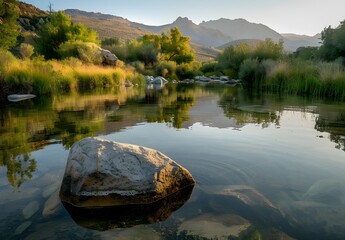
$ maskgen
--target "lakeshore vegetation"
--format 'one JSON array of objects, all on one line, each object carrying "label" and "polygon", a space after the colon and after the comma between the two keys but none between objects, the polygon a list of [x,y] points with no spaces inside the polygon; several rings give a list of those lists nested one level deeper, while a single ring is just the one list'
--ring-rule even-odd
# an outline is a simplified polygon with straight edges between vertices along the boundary
[{"label": "lakeshore vegetation", "polygon": [[[178,28],[173,28],[161,34],[147,34],[137,39],[121,43],[116,37],[100,40],[98,34],[79,23],[73,23],[70,17],[61,11],[48,13],[45,21],[35,33],[21,32],[17,24],[19,16],[18,4],[17,0],[0,0],[0,89],[2,97],[12,93],[31,93],[41,96],[51,96],[58,93],[117,87],[129,82],[135,85],[145,84],[144,75],[162,76],[170,80],[176,80],[191,79],[198,75],[213,76],[220,76],[225,75],[231,78],[241,79],[244,87],[251,91],[258,92],[273,92],[281,94],[293,94],[307,96],[323,97],[338,100],[345,100],[345,22],[341,22],[339,26],[335,28],[328,27],[323,30],[321,39],[322,43],[321,47],[306,47],[300,48],[294,53],[285,53],[283,47],[283,42],[274,42],[270,39],[249,43],[242,43],[227,46],[213,61],[200,63],[195,60],[195,54],[190,45],[190,37],[182,35]],[[116,68],[102,64],[102,58],[99,47],[109,50],[119,58]]]}]

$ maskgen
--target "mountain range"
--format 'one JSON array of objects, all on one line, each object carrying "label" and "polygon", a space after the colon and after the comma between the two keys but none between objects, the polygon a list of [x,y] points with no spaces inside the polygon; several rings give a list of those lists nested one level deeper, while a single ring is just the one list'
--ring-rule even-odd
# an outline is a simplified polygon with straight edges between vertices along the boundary
[{"label": "mountain range", "polygon": [[110,35],[127,40],[146,33],[160,33],[173,27],[177,27],[181,30],[182,34],[190,37],[193,42],[199,45],[212,48],[217,48],[221,46],[225,46],[233,41],[247,40],[262,40],[269,38],[276,42],[283,39],[286,51],[295,51],[298,47],[307,46],[319,46],[321,34],[310,36],[291,34],[281,34],[277,32],[265,25],[256,23],[251,23],[244,19],[236,19],[232,20],[223,18],[217,20],[205,21],[199,24],[194,23],[186,17],[179,17],[173,22],[169,24],[158,26],[152,26],[134,22],[128,20],[120,17],[107,14],[95,13],[72,9],[68,9],[64,11],[71,16],[73,21],[77,22],[81,22],[87,26],[99,32],[101,37],[110,37]]},{"label": "mountain range", "polygon": [[[168,29],[175,27],[179,28],[182,34],[191,38],[191,46],[203,60],[211,59],[223,48],[230,44],[234,44],[242,41],[249,42],[254,42],[270,38],[275,41],[283,40],[285,49],[291,52],[302,46],[319,46],[321,34],[310,36],[291,34],[280,34],[267,26],[262,24],[252,23],[244,19],[236,19],[232,20],[223,18],[216,20],[204,21],[199,24],[194,23],[186,17],[178,17],[175,21],[169,24],[158,26],[151,26],[140,23],[133,22],[121,17],[112,15],[99,13],[82,11],[77,9],[68,9],[64,11],[71,16],[73,22],[79,22],[85,25],[89,28],[97,31],[101,39],[116,37],[122,42],[134,39],[144,35],[155,33],[159,34]],[[21,3],[27,9],[34,12],[35,7],[29,4]]]}]

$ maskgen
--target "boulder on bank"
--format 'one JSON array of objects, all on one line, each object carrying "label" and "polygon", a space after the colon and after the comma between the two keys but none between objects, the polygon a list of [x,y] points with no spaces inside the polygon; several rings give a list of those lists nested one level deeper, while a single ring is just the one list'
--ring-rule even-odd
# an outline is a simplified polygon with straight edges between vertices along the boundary
[{"label": "boulder on bank", "polygon": [[121,143],[95,138],[87,138],[75,143],[74,143],[70,151],[62,184],[60,191],[60,197],[62,201],[78,207],[92,208],[117,206],[133,204],[148,204],[156,202],[173,194],[187,187],[194,186],[195,182],[191,174],[184,168],[162,153],[158,151],[144,147],[129,144]]},{"label": "boulder on bank", "polygon": [[110,51],[105,49],[99,48],[99,50],[103,59],[103,63],[106,64],[114,66],[116,66],[118,59],[115,54],[111,53]]}]

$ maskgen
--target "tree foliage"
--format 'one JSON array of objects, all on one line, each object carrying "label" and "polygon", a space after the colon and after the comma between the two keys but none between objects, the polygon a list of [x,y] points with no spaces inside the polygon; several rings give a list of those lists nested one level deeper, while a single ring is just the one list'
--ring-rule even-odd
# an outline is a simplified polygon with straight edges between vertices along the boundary
[{"label": "tree foliage", "polygon": [[327,61],[331,61],[335,60],[339,58],[345,58],[345,21],[342,21],[338,27],[334,29],[330,26],[328,27],[323,30],[321,35],[322,45],[319,50],[319,54],[320,58]]},{"label": "tree foliage", "polygon": [[224,51],[218,55],[217,59],[221,68],[226,69],[231,69],[234,73],[238,73],[240,69],[241,64],[247,59],[255,59],[260,62],[267,59],[271,59],[275,60],[279,58],[283,55],[283,42],[281,41],[277,43],[274,42],[270,39],[266,39],[265,41],[261,41],[256,44],[240,43],[235,46],[230,46],[224,49]]},{"label": "tree foliage", "polygon": [[7,49],[16,45],[17,38],[19,34],[19,28],[16,23],[17,20],[19,16],[19,13],[17,7],[18,2],[15,0],[0,0],[0,48]]},{"label": "tree foliage", "polygon": [[183,36],[179,29],[177,27],[170,29],[170,32],[161,34],[161,50],[162,56],[164,60],[171,61],[175,61],[177,64],[186,63],[192,62],[194,59],[194,54],[189,44],[190,38],[188,37]]},{"label": "tree foliage", "polygon": [[161,61],[171,62],[172,61],[178,64],[187,63],[191,63],[194,59],[194,53],[189,44],[190,38],[183,36],[178,28],[173,28],[167,32],[160,35],[147,34],[142,37],[132,41],[126,43],[125,50],[115,47],[114,49],[117,55],[124,58],[128,62],[134,62],[139,61],[144,63],[145,67],[150,68],[154,67]]},{"label": "tree foliage", "polygon": [[38,34],[39,38],[37,41],[37,48],[38,52],[44,55],[46,59],[51,59],[53,58],[60,59],[59,50],[60,45],[66,42],[71,42],[75,41],[88,42],[98,43],[98,36],[96,32],[89,30],[83,25],[79,23],[72,23],[71,19],[68,15],[61,11],[52,13],[49,17],[49,22],[44,25]]}]

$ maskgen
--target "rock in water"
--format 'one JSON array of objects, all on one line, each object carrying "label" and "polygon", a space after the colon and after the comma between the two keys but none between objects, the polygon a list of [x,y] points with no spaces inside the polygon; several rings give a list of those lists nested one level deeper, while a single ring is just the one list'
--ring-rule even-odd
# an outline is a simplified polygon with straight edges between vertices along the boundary
[{"label": "rock in water", "polygon": [[29,203],[23,210],[23,215],[25,219],[28,219],[33,215],[39,210],[39,203],[37,201],[33,201]]},{"label": "rock in water", "polygon": [[184,168],[162,153],[158,151],[144,147],[94,138],[87,138],[75,143],[74,143],[70,151],[60,192],[60,197],[62,201],[78,207],[86,207],[90,208],[99,207],[105,207],[135,204],[148,204],[153,203],[187,187],[193,186],[195,182],[191,174]]},{"label": "rock in water", "polygon": [[45,218],[46,217],[53,214],[57,212],[60,204],[61,203],[59,197],[59,192],[58,190],[52,194],[48,199],[45,204],[42,214]]}]

